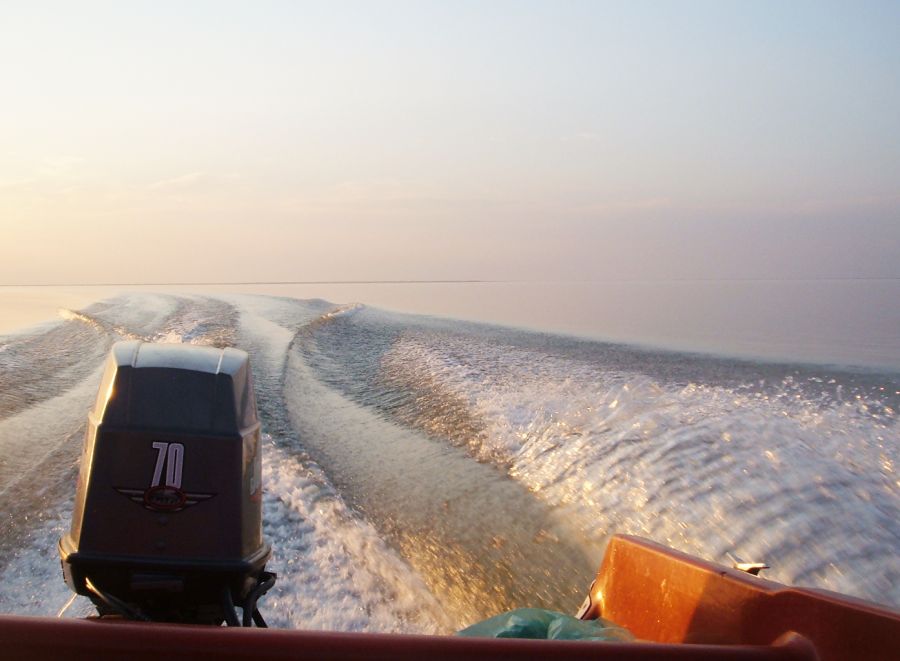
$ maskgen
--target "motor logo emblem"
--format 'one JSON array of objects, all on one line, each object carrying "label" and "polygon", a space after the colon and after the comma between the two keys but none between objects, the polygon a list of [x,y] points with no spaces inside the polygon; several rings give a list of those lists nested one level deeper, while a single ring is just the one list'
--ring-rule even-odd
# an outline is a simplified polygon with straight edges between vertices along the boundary
[{"label": "motor logo emblem", "polygon": [[183,509],[187,500],[186,494],[180,489],[175,487],[164,485],[158,485],[151,487],[144,491],[143,498],[143,503],[145,507],[153,510],[169,512]]},{"label": "motor logo emblem", "polygon": [[114,487],[117,492],[150,510],[164,512],[177,512],[211,498],[216,494],[186,492],[181,489],[182,483],[184,457],[185,453],[183,444],[157,441],[152,443],[152,448],[157,454],[150,486],[145,489]]}]

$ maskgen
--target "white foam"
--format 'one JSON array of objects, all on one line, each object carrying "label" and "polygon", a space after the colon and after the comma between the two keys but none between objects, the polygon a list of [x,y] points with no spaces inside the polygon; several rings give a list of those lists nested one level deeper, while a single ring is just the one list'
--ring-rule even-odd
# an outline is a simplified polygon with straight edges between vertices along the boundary
[{"label": "white foam", "polygon": [[366,308],[362,303],[348,303],[340,306],[333,310],[322,315],[322,319],[329,319],[350,316]]},{"label": "white foam", "polygon": [[354,514],[327,484],[323,476],[267,443],[264,473],[266,491],[264,506],[265,533],[276,551],[270,565],[280,575],[275,587],[266,600],[267,617],[272,625],[291,628],[381,632],[435,633],[449,630],[449,625],[439,605],[420,579],[393,550],[384,543],[371,525]]},{"label": "white foam", "polygon": [[[900,442],[895,411],[872,414],[862,402],[810,403],[788,378],[777,395],[696,384],[664,386],[641,374],[603,371],[598,366],[521,349],[444,336],[405,333],[381,361],[386,379],[421,395],[463,403],[479,434],[462,440],[477,457],[508,467],[509,474],[577,521],[587,537],[599,538],[613,532],[640,534],[699,556],[727,562],[727,553],[771,563],[770,578],[854,594],[878,601],[900,603],[900,558],[896,553],[900,539],[900,484],[893,470],[900,460]],[[440,430],[453,429],[452,422],[435,425]]]},{"label": "white foam", "polygon": [[[267,617],[274,626],[327,630],[431,633],[450,630],[450,625],[439,604],[418,575],[398,555],[381,540],[376,530],[348,507],[315,464],[289,455],[287,451],[270,442],[266,444],[264,459],[264,510],[265,532],[276,552],[270,565],[279,575],[276,586],[267,598]],[[241,306],[241,331],[253,338],[259,349],[254,353],[255,369],[280,371],[295,332],[265,318],[265,314],[279,318],[300,316],[312,321],[319,313],[298,309],[299,304],[277,299],[254,298],[250,301],[228,297]]]},{"label": "white foam", "polygon": [[126,329],[132,333],[143,336],[153,333],[178,309],[179,301],[178,297],[170,295],[144,292],[134,292],[106,300],[84,310],[84,313],[117,327]]},{"label": "white foam", "polygon": [[[67,531],[71,515],[71,502],[62,505],[42,523],[30,532],[30,542],[25,548],[17,549],[0,574],[0,582],[3,586],[0,596],[0,613],[54,617],[70,598],[72,594],[62,579],[56,542]],[[66,617],[85,617],[94,611],[93,606],[87,598],[79,597],[65,613]]]},{"label": "white foam", "polygon": [[60,395],[38,403],[31,407],[0,421],[0,434],[4,456],[0,474],[0,493],[10,484],[13,479],[39,463],[45,457],[67,440],[85,421],[89,406],[93,403],[103,368],[102,364],[86,378]]}]

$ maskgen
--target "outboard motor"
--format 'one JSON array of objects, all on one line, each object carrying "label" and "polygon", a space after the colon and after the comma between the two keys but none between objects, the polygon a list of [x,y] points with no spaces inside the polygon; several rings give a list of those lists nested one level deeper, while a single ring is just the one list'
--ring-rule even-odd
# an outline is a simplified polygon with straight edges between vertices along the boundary
[{"label": "outboard motor", "polygon": [[[262,538],[260,430],[248,356],[244,351],[179,344],[157,344],[130,341],[115,343],[108,358],[94,409],[89,413],[70,532],[58,541],[65,581],[74,592],[90,597],[101,615],[117,614],[132,619],[197,623],[266,626],[255,603],[274,583],[275,575],[264,570],[271,550]],[[243,608],[242,622],[238,621],[235,605]]]}]

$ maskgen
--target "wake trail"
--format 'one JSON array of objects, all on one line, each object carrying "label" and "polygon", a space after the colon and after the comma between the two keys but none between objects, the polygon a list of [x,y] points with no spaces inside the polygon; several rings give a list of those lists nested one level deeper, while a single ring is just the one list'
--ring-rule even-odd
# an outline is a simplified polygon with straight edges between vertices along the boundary
[{"label": "wake trail", "polygon": [[322,305],[272,299],[236,299],[241,309],[239,345],[250,352],[259,409],[267,439],[264,455],[264,533],[273,547],[273,557],[268,566],[280,576],[266,600],[266,617],[273,626],[353,631],[435,633],[450,631],[451,624],[439,602],[428,590],[421,578],[383,541],[373,526],[349,507],[318,464],[309,457],[285,412],[284,387],[287,350],[294,336],[292,328],[317,320]]},{"label": "wake trail", "polygon": [[[335,322],[349,320],[355,311],[324,316],[299,332],[289,353],[285,393],[290,419],[307,449],[353,506],[361,511],[421,574],[433,593],[440,595],[460,626],[517,606],[533,606],[575,612],[594,573],[601,548],[582,544],[583,539],[564,520],[533,497],[527,490],[491,466],[477,462],[459,450],[384,419],[374,409],[360,405],[322,383],[307,362],[316,351],[316,336]],[[362,353],[366,347],[357,346],[347,350]]]},{"label": "wake trail", "polygon": [[840,382],[844,375],[809,374],[801,381],[795,372],[763,364],[764,382],[745,364],[735,370],[743,379],[726,385],[704,382],[677,383],[531,347],[497,346],[477,338],[411,331],[405,333],[380,357],[378,382],[408,395],[390,416],[435,436],[465,446],[468,452],[503,469],[549,504],[563,508],[583,534],[599,538],[611,530],[644,536],[700,557],[728,564],[730,555],[763,559],[773,566],[766,574],[783,583],[812,585],[881,602],[900,602],[900,524],[900,486],[894,469],[900,462],[900,439],[890,378],[879,384],[875,375],[851,378],[857,384],[847,397]]},{"label": "wake trail", "polygon": [[4,345],[4,351],[0,352],[0,420],[9,418],[29,408],[59,396],[92,373],[108,352],[112,339],[107,333],[92,326],[79,323],[66,323],[39,334],[16,337]]}]

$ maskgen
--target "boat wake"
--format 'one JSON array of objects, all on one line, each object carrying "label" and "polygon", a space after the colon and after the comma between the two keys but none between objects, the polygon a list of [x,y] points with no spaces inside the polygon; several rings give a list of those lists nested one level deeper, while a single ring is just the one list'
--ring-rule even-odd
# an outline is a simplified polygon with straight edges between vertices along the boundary
[{"label": "boat wake", "polygon": [[[0,339],[0,510],[0,578],[9,587],[0,598],[1,612],[54,615],[70,595],[59,575],[56,541],[68,524],[85,415],[96,393],[102,362],[113,341],[124,338],[240,347],[250,352],[264,439],[265,533],[275,550],[270,566],[280,577],[264,604],[266,617],[274,626],[355,631],[444,633],[517,605],[575,611],[611,532],[637,533],[707,559],[728,563],[731,557],[767,561],[774,580],[830,589],[889,604],[900,605],[900,484],[899,379],[896,374],[863,373],[666,353],[460,322],[387,313],[364,305],[246,295],[203,296],[130,294],[65,313],[59,324]],[[80,598],[67,614],[81,616],[91,608]]]}]

